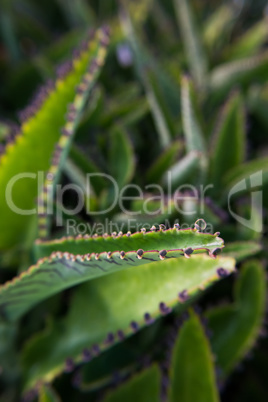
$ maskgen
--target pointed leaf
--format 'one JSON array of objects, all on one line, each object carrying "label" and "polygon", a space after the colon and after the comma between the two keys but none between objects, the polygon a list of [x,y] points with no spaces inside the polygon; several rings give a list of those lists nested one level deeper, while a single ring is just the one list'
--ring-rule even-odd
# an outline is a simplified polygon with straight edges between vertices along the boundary
[{"label": "pointed leaf", "polygon": [[146,175],[147,182],[150,183],[159,183],[161,180],[166,171],[173,165],[178,158],[178,155],[182,148],[182,143],[178,141],[174,141],[168,148],[164,150],[149,169]]},{"label": "pointed leaf", "polygon": [[109,172],[116,181],[119,189],[130,182],[133,176],[135,168],[135,159],[133,147],[127,133],[123,128],[119,126],[115,126],[112,130],[110,134],[109,160]]},{"label": "pointed leaf", "polygon": [[220,401],[217,389],[214,369],[213,358],[208,340],[198,316],[192,311],[190,311],[190,318],[185,322],[181,328],[174,347],[172,355],[170,374],[171,380],[169,402],[190,402],[194,401],[205,402],[216,402]]},{"label": "pointed leaf", "polygon": [[253,260],[244,264],[240,272],[239,278],[236,284],[234,295],[235,299],[234,304],[217,307],[208,312],[207,316],[209,321],[208,325],[212,332],[211,342],[213,351],[217,358],[217,364],[222,370],[222,377],[226,378],[234,368],[246,355],[254,345],[258,337],[264,319],[266,298],[265,273],[262,266],[257,260]]},{"label": "pointed leaf", "polygon": [[189,1],[185,0],[174,0],[174,5],[179,27],[181,31],[181,36],[184,46],[185,51],[187,55],[190,68],[192,74],[197,85],[201,88],[204,84],[204,80],[206,75],[207,67],[207,63],[200,39],[200,35],[197,30],[194,21],[190,6]]},{"label": "pointed leaf", "polygon": [[99,73],[100,69],[104,62],[106,54],[106,48],[109,42],[109,40],[106,31],[105,35],[98,35],[100,36],[95,58],[91,60],[88,69],[83,76],[80,83],[77,87],[77,93],[74,98],[72,104],[69,104],[69,113],[67,117],[67,121],[62,130],[62,134],[57,143],[52,157],[52,161],[47,173],[43,187],[38,199],[38,215],[39,237],[40,239],[44,239],[48,237],[51,218],[46,214],[53,200],[53,194],[61,173],[61,169],[68,155],[74,134],[82,111],[85,105],[89,92],[92,88]]},{"label": "pointed leaf", "polygon": [[189,182],[192,177],[196,178],[196,174],[200,165],[200,158],[203,156],[198,151],[192,151],[182,158],[170,168],[164,177],[164,183],[169,189],[169,185],[175,191],[178,186]]},{"label": "pointed leaf", "polygon": [[121,20],[123,29],[129,39],[134,55],[137,72],[144,86],[155,124],[157,130],[159,135],[159,139],[162,149],[170,145],[172,135],[168,123],[168,119],[166,119],[165,110],[163,110],[162,104],[159,100],[159,93],[156,88],[157,82],[155,75],[159,76],[148,69],[147,64],[151,65],[152,61],[139,42],[128,11],[127,8],[123,8],[122,11]]},{"label": "pointed leaf", "polygon": [[222,42],[227,41],[228,35],[229,35],[231,26],[234,24],[235,18],[235,7],[231,4],[224,3],[216,7],[212,14],[208,18],[204,23],[203,36],[204,43],[209,50],[218,50],[219,45],[222,45]]},{"label": "pointed leaf", "polygon": [[71,370],[73,364],[93,358],[102,351],[154,321],[159,316],[167,314],[178,302],[183,303],[198,295],[214,282],[234,271],[234,260],[229,258],[222,258],[212,259],[205,255],[195,255],[190,259],[168,259],[164,261],[152,263],[126,270],[91,281],[81,287],[75,294],[71,304],[69,313],[65,318],[46,328],[43,332],[36,334],[32,340],[26,343],[22,358],[24,378],[26,388],[32,387],[40,379],[50,381],[66,367]]},{"label": "pointed leaf", "polygon": [[0,161],[0,185],[2,189],[0,199],[1,220],[0,225],[0,249],[5,249],[15,244],[23,238],[30,216],[11,209],[13,201],[16,207],[25,210],[32,210],[35,205],[35,200],[38,194],[38,183],[37,172],[44,172],[48,170],[50,163],[49,161],[55,146],[60,137],[60,130],[64,125],[68,104],[73,101],[76,95],[76,89],[87,70],[89,62],[93,61],[106,40],[106,29],[97,31],[93,39],[86,43],[86,45],[64,73],[59,76],[54,85],[49,85],[41,91],[37,100],[24,114],[25,121],[21,125],[21,133],[15,139],[14,143],[8,144],[5,152]]},{"label": "pointed leaf", "polygon": [[137,400],[140,402],[160,402],[160,384],[161,380],[159,367],[153,365],[152,367],[136,375],[132,378],[118,387],[117,389],[111,392],[108,396],[104,398],[104,402],[120,402],[124,401],[131,402],[136,402]]},{"label": "pointed leaf", "polygon": [[181,91],[182,113],[182,117],[184,134],[186,142],[187,152],[196,151],[201,152],[205,154],[206,150],[206,147],[202,131],[196,115],[195,115],[193,99],[193,88],[191,83],[189,79],[185,76],[182,80],[181,85]]},{"label": "pointed leaf", "polygon": [[226,104],[221,114],[217,128],[213,140],[212,138],[211,155],[211,164],[210,168],[211,172],[211,181],[213,184],[213,191],[217,193],[223,188],[223,178],[226,173],[233,168],[240,165],[245,159],[246,138],[245,133],[245,115],[242,100],[239,94],[235,93]]},{"label": "pointed leaf", "polygon": [[262,247],[259,243],[251,241],[247,241],[243,242],[235,241],[237,242],[228,243],[228,245],[224,248],[223,253],[224,257],[225,256],[233,257],[237,262],[239,262],[249,257],[251,257],[261,251]]},{"label": "pointed leaf", "polygon": [[225,63],[213,69],[208,80],[208,88],[210,91],[211,97],[215,100],[220,100],[225,96],[234,85],[243,88],[254,82],[266,82],[268,75],[268,52],[266,51],[262,53],[262,54],[246,58],[242,60],[233,61]]},{"label": "pointed leaf", "polygon": [[60,399],[52,387],[51,387],[47,384],[42,384],[39,390],[39,393],[38,402],[60,402]]},{"label": "pointed leaf", "polygon": [[38,302],[62,290],[79,283],[101,276],[116,272],[126,268],[135,267],[146,264],[166,258],[177,258],[185,255],[187,257],[194,252],[209,251],[212,258],[215,249],[221,249],[223,245],[223,240],[215,235],[199,232],[195,229],[181,230],[175,228],[156,232],[138,233],[124,235],[100,236],[90,238],[79,236],[75,238],[65,238],[55,241],[41,242],[37,243],[37,254],[42,258],[33,266],[16,278],[0,287],[0,311],[3,317],[10,319],[16,319]]},{"label": "pointed leaf", "polygon": [[262,20],[257,22],[240,37],[226,50],[226,54],[230,61],[231,60],[240,59],[246,57],[252,56],[257,53],[262,45],[267,41],[268,37],[268,31],[267,16]]}]

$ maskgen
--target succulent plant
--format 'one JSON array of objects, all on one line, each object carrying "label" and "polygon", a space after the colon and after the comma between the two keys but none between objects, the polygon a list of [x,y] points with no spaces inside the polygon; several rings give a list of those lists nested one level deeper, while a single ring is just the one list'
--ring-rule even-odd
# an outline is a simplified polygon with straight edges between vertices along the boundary
[{"label": "succulent plant", "polygon": [[[1,93],[2,99],[0,129],[0,251],[0,400],[79,401],[86,400],[112,402],[139,400],[144,402],[249,401],[256,397],[260,402],[268,399],[265,378],[267,343],[265,328],[267,244],[265,237],[268,202],[267,194],[268,174],[267,142],[263,134],[268,127],[267,113],[268,91],[267,17],[262,5],[254,15],[251,2],[216,3],[179,0],[168,2],[160,0],[104,2],[51,2],[51,8],[44,4],[34,5],[31,0],[13,0],[0,6],[0,33],[3,45],[0,49]],[[19,113],[20,123],[16,119],[16,111],[29,102],[32,91],[43,84],[28,107]],[[54,44],[54,28],[55,18],[58,22],[60,37]],[[246,367],[242,377],[238,370],[243,361]],[[254,348],[256,357],[250,362],[246,361]],[[45,15],[42,24],[38,13]]]}]

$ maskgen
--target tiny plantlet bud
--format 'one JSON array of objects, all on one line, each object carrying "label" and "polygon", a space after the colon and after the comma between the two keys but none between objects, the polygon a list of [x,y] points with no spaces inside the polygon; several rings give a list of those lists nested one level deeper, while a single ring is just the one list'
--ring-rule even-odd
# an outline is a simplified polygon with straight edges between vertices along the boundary
[{"label": "tiny plantlet bud", "polygon": [[118,330],[117,333],[118,339],[121,340],[121,341],[125,339],[125,336],[123,331],[122,330]]},{"label": "tiny plantlet bud", "polygon": [[92,346],[92,350],[95,355],[98,355],[100,353],[100,349],[98,345],[96,344]]},{"label": "tiny plantlet bud", "polygon": [[147,324],[149,324],[153,322],[153,320],[150,314],[148,312],[144,314],[144,319]]},{"label": "tiny plantlet bud", "polygon": [[195,229],[200,232],[203,232],[206,228],[207,225],[204,219],[200,218],[202,219],[198,219],[195,223]]},{"label": "tiny plantlet bud", "polygon": [[125,258],[125,253],[126,252],[122,251],[120,253],[120,258],[123,259]]},{"label": "tiny plantlet bud", "polygon": [[218,268],[217,271],[217,273],[220,278],[224,278],[224,277],[228,276],[228,272],[223,268]]},{"label": "tiny plantlet bud", "polygon": [[210,252],[210,256],[213,258],[216,258],[218,254],[222,253],[221,252],[221,249],[220,248],[216,248],[214,249]]},{"label": "tiny plantlet bud", "polygon": [[75,366],[73,360],[71,358],[67,358],[65,362],[65,372],[68,372],[66,373],[73,371]]},{"label": "tiny plantlet bud", "polygon": [[110,344],[114,342],[114,334],[112,333],[108,333],[106,338],[105,343]]},{"label": "tiny plantlet bud", "polygon": [[175,229],[179,230],[180,229],[180,225],[177,223],[175,223],[173,227]]},{"label": "tiny plantlet bud", "polygon": [[164,302],[161,302],[159,305],[159,309],[161,313],[161,314],[165,315],[171,312],[171,308],[170,308],[167,306],[166,305]]},{"label": "tiny plantlet bud", "polygon": [[193,249],[191,247],[187,247],[189,248],[184,249],[184,255],[186,258],[190,258],[191,254],[193,253]]},{"label": "tiny plantlet bud", "polygon": [[159,253],[160,259],[163,260],[164,260],[167,254],[167,250],[161,250]]},{"label": "tiny plantlet bud", "polygon": [[131,329],[135,332],[138,331],[139,327],[138,323],[134,321],[133,320],[130,324]]},{"label": "tiny plantlet bud", "polygon": [[184,290],[178,294],[178,297],[180,301],[185,302],[189,298],[187,290],[186,289]]},{"label": "tiny plantlet bud", "polygon": [[90,361],[92,357],[90,351],[88,349],[84,349],[82,353],[83,359],[85,361]]},{"label": "tiny plantlet bud", "polygon": [[144,253],[145,252],[141,249],[140,248],[137,252],[137,257],[140,259],[142,259],[142,257]]}]

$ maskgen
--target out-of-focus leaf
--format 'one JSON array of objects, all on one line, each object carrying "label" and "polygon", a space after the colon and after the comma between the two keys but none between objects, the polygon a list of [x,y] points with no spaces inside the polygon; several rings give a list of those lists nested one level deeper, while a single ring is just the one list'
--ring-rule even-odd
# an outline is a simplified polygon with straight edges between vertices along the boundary
[{"label": "out-of-focus leaf", "polygon": [[178,155],[182,148],[182,145],[180,141],[175,141],[165,150],[164,150],[149,169],[147,173],[146,178],[148,183],[159,183],[161,180],[163,176],[171,166],[175,163],[178,158]]},{"label": "out-of-focus leaf", "polygon": [[94,176],[95,173],[100,173],[100,170],[91,159],[88,154],[87,156],[81,149],[74,145],[73,145],[70,150],[69,155],[70,159],[75,163],[84,174],[85,175],[91,175],[92,173],[92,177],[90,177],[90,183],[94,189],[94,190],[98,195],[106,186],[106,185],[105,181],[101,175],[98,175]]},{"label": "out-of-focus leaf", "polygon": [[231,304],[214,308],[207,313],[209,327],[212,331],[212,336],[211,340],[213,353],[217,356],[217,364],[222,370],[222,377],[226,378],[238,363],[244,358],[254,345],[257,339],[263,323],[265,311],[266,296],[265,273],[261,264],[256,260],[252,260],[244,264],[240,272],[240,275],[235,287],[234,292],[235,302]]},{"label": "out-of-focus leaf", "polygon": [[233,257],[238,262],[239,262],[249,257],[251,257],[258,253],[262,248],[260,244],[256,242],[250,241],[240,242],[242,241],[235,241],[237,242],[228,243],[224,249],[222,254],[225,256]]},{"label": "out-of-focus leaf", "polygon": [[268,104],[268,85],[260,86],[255,85],[257,86],[252,86],[248,92],[247,100],[247,106],[250,112],[251,113],[259,120],[261,124],[265,125],[266,129],[268,126],[268,116],[267,112]]},{"label": "out-of-focus leaf", "polygon": [[264,19],[258,22],[254,25],[240,37],[236,40],[234,44],[229,47],[226,51],[226,54],[229,60],[239,59],[255,55],[259,50],[262,45],[267,41],[268,37],[268,20],[265,16]]},{"label": "out-of-focus leaf", "polygon": [[116,182],[120,190],[124,185],[130,182],[133,176],[135,168],[135,159],[133,147],[127,133],[123,128],[119,126],[115,126],[112,130],[110,134],[110,143],[108,152],[109,154],[109,172]]},{"label": "out-of-focus leaf", "polygon": [[228,35],[230,31],[230,27],[232,26],[235,19],[235,8],[231,4],[223,3],[222,5],[218,6],[212,14],[208,18],[204,23],[203,36],[204,43],[210,51],[214,50],[218,45],[222,43],[224,39],[226,40]]},{"label": "out-of-focus leaf", "polygon": [[56,393],[52,387],[47,384],[42,384],[40,387],[39,391],[38,402],[60,402],[60,398],[59,397]]},{"label": "out-of-focus leaf", "polygon": [[21,56],[21,53],[17,36],[15,30],[15,23],[14,19],[12,15],[12,7],[10,2],[5,1],[1,3],[0,14],[0,32],[2,40],[6,47],[13,62],[18,62]]},{"label": "out-of-focus leaf", "polygon": [[144,50],[139,42],[136,34],[129,14],[127,8],[122,9],[121,18],[122,26],[130,42],[134,55],[137,72],[144,86],[147,97],[159,136],[159,140],[162,148],[164,148],[170,144],[172,136],[165,114],[166,109],[162,110],[163,100],[160,104],[158,97],[159,93],[157,89],[157,81],[158,75],[155,77],[148,67],[147,63],[152,64],[149,55]]},{"label": "out-of-focus leaf", "polygon": [[237,60],[225,63],[213,69],[208,78],[207,86],[210,92],[210,96],[215,100],[220,100],[229,92],[231,88],[238,86],[244,88],[249,84],[267,81],[268,73],[268,52],[266,51],[259,55],[249,57],[242,60]]},{"label": "out-of-focus leaf", "polygon": [[180,259],[181,263],[174,259],[149,264],[132,269],[126,270],[91,281],[79,288],[72,301],[69,313],[64,319],[47,328],[25,344],[22,360],[25,388],[32,387],[39,379],[50,381],[63,370],[66,361],[70,369],[72,359],[75,363],[92,358],[119,341],[141,328],[149,324],[158,317],[169,312],[179,301],[183,302],[201,294],[204,289],[214,282],[234,271],[234,260],[222,258],[212,259],[205,255],[196,255],[189,259],[185,258]]},{"label": "out-of-focus leaf", "polygon": [[[79,57],[74,59],[67,73],[57,79],[54,85],[43,90],[35,104],[24,114],[25,120],[21,127],[21,132],[16,138],[14,143],[8,144],[5,151],[0,160],[0,180],[1,188],[9,190],[5,196],[5,191],[1,191],[0,202],[1,215],[0,230],[0,248],[5,249],[19,242],[23,237],[29,221],[29,214],[22,214],[18,208],[26,211],[33,210],[35,205],[35,199],[38,193],[40,184],[37,172],[47,171],[50,165],[50,158],[60,136],[60,130],[64,125],[68,104],[76,99],[76,107],[79,108],[79,99],[76,94],[76,87],[87,72],[89,63],[94,62],[100,51],[102,63],[105,50],[102,43],[107,34],[105,30],[98,30],[93,39],[89,41],[86,50],[80,52]],[[12,200],[17,210],[16,213],[12,207]],[[59,147],[64,148],[65,144],[59,142]],[[62,140],[68,141],[65,135]],[[73,130],[73,120],[70,124]],[[69,130],[68,124],[64,127]]]},{"label": "out-of-focus leaf", "polygon": [[161,382],[160,371],[157,366],[152,366],[151,368],[147,369],[140,373],[136,375],[132,378],[118,387],[118,388],[111,392],[104,398],[104,402],[120,402],[124,401],[133,402],[139,401],[144,402],[160,402],[160,386]]},{"label": "out-of-focus leaf", "polygon": [[197,172],[198,168],[200,165],[200,158],[202,157],[201,153],[196,151],[190,152],[176,163],[168,170],[164,177],[164,182],[166,187],[171,186],[172,189],[176,189],[180,185],[184,184],[190,180],[194,177]]},{"label": "out-of-focus leaf", "polygon": [[[114,385],[114,372],[118,373],[118,377],[121,381],[138,370],[144,367],[145,356],[148,356],[148,350],[156,340],[162,334],[161,325],[165,318],[163,317],[140,331],[136,334],[128,338],[108,349],[92,360],[81,367],[79,374],[79,381],[77,385],[82,392],[91,391],[99,389],[106,385]],[[186,305],[179,307],[183,310]],[[157,344],[155,348],[157,350]]]},{"label": "out-of-focus leaf", "polygon": [[3,322],[1,319],[0,324],[0,366],[1,376],[2,380],[7,382],[11,384],[18,378],[19,374],[19,366],[16,351],[17,324]]},{"label": "out-of-focus leaf", "polygon": [[194,90],[190,79],[185,76],[182,78],[181,89],[182,116],[183,125],[183,129],[186,142],[186,147],[188,152],[195,151],[199,151],[205,155],[206,151],[206,146],[203,134],[194,109]]},{"label": "out-of-focus leaf", "polygon": [[134,2],[131,0],[124,0],[125,5],[128,7],[130,14],[131,15],[136,26],[140,28],[142,25],[146,20],[150,12],[151,8],[153,4],[153,0],[137,0]]},{"label": "out-of-focus leaf", "polygon": [[219,402],[219,397],[216,382],[216,378],[214,370],[213,358],[208,340],[198,316],[192,311],[190,311],[190,317],[183,325],[177,337],[172,354],[170,377],[171,382],[169,392],[170,397],[169,402],[190,402],[194,401],[205,402]]},{"label": "out-of-focus leaf", "polygon": [[225,105],[218,122],[214,137],[212,141],[210,152],[211,154],[210,177],[213,184],[213,191],[218,193],[222,190],[224,175],[233,168],[244,162],[245,156],[246,141],[245,134],[245,115],[241,96],[236,92],[228,101]]},{"label": "out-of-focus leaf", "polygon": [[267,188],[268,180],[268,160],[267,156],[262,158],[257,158],[250,161],[242,164],[234,168],[227,173],[226,174],[223,181],[225,186],[226,192],[228,191],[229,197],[235,197],[240,196],[244,193],[256,190],[263,188]]},{"label": "out-of-focus leaf", "polygon": [[174,5],[178,22],[178,25],[181,31],[181,36],[188,59],[190,70],[197,85],[201,88],[204,86],[207,69],[207,63],[203,48],[200,39],[200,35],[195,25],[192,13],[190,7],[189,1],[185,0],[174,0]]}]

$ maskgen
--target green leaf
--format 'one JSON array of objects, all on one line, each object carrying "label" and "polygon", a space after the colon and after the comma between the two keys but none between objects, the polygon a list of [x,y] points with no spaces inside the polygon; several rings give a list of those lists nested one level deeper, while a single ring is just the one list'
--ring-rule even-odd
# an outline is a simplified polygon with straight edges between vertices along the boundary
[{"label": "green leaf", "polygon": [[207,63],[203,48],[200,40],[200,36],[195,25],[189,2],[186,0],[174,0],[175,11],[177,17],[178,25],[181,31],[181,37],[188,60],[189,66],[193,77],[196,83],[199,87],[203,87],[207,70]]},{"label": "green leaf", "polygon": [[143,366],[143,357],[148,356],[148,348],[150,349],[152,344],[156,342],[160,339],[162,332],[161,327],[162,323],[165,318],[163,317],[130,337],[129,337],[103,352],[92,360],[81,366],[79,377],[80,380],[78,386],[81,391],[86,392],[97,390],[105,386],[114,385],[114,373],[116,372],[121,380],[129,377],[129,374],[133,374]]},{"label": "green leaf", "polygon": [[212,354],[210,349],[210,345],[201,323],[197,315],[192,311],[190,311],[190,317],[183,325],[176,340],[172,355],[170,374],[170,378],[171,382],[169,391],[170,395],[169,401],[174,402],[178,401],[183,402],[190,402],[194,401],[203,402],[215,402],[220,401],[217,388]]},{"label": "green leaf", "polygon": [[244,162],[245,156],[246,141],[245,130],[245,114],[241,96],[236,92],[229,100],[224,107],[219,119],[218,126],[215,133],[210,151],[211,155],[211,164],[210,168],[211,172],[211,181],[213,184],[213,191],[219,193],[222,189],[224,176],[228,171]]},{"label": "green leaf", "polygon": [[[85,155],[85,153],[79,148],[73,144],[70,150],[69,155],[70,158],[85,175],[88,174],[100,173],[100,170],[91,159],[89,155]],[[90,181],[96,193],[99,194],[106,186],[105,180],[100,176],[96,176],[92,176]]]},{"label": "green leaf", "polygon": [[[1,217],[0,228],[0,249],[5,249],[14,245],[22,239],[26,230],[30,216],[12,211],[10,197],[16,207],[25,210],[33,209],[35,205],[35,199],[38,194],[38,181],[37,173],[48,171],[50,164],[50,159],[55,146],[60,138],[60,129],[64,126],[67,107],[70,102],[76,101],[76,106],[79,107],[79,100],[76,94],[76,86],[80,84],[79,90],[83,89],[80,83],[87,71],[89,63],[97,62],[103,59],[105,51],[104,46],[107,42],[107,34],[105,29],[97,31],[93,39],[88,42],[86,48],[82,49],[78,57],[74,59],[67,73],[56,80],[55,84],[44,89],[36,102],[26,114],[26,118],[21,127],[21,132],[12,143],[7,145],[5,154],[0,158],[0,188],[9,190],[6,202],[5,191],[1,191],[0,200]],[[25,173],[33,176],[25,177]],[[71,113],[67,121],[71,120]],[[29,116],[33,109],[33,114]]]},{"label": "green leaf", "polygon": [[8,319],[16,319],[38,302],[62,290],[79,283],[101,276],[116,272],[126,268],[147,264],[166,258],[177,258],[185,255],[187,257],[194,252],[210,251],[210,256],[214,257],[215,251],[223,248],[223,240],[217,237],[217,233],[213,235],[199,232],[195,229],[181,230],[174,228],[156,232],[152,231],[145,233],[138,232],[133,234],[105,236],[95,236],[91,238],[79,236],[75,238],[68,237],[53,241],[43,242],[38,242],[36,246],[36,252],[39,258],[43,257],[33,266],[16,278],[0,287],[0,313]]},{"label": "green leaf", "polygon": [[120,189],[131,181],[135,170],[135,159],[133,147],[127,133],[123,128],[119,126],[115,126],[112,130],[110,134],[109,161],[109,173],[116,181],[119,188]]},{"label": "green leaf", "polygon": [[11,384],[15,382],[18,378],[19,374],[19,369],[18,358],[16,352],[16,341],[18,330],[17,332],[17,327],[16,323],[7,323],[0,320],[0,362],[1,378],[3,382],[7,381]]},{"label": "green leaf", "polygon": [[167,187],[171,186],[174,191],[180,185],[184,185],[187,181],[187,184],[192,177],[196,178],[196,174],[200,165],[200,159],[202,156],[199,151],[192,151],[185,156],[172,166],[164,176],[164,182]]},{"label": "green leaf", "polygon": [[232,192],[231,196],[235,197],[255,189],[263,185],[263,190],[266,186],[267,189],[268,179],[268,160],[267,156],[262,158],[257,158],[245,163],[239,165],[235,167],[231,170],[227,172],[223,180],[226,194]]},{"label": "green leaf", "polygon": [[108,396],[104,398],[104,402],[120,402],[124,401],[131,402],[136,402],[137,400],[140,402],[160,402],[160,384],[161,380],[159,368],[155,365],[134,376],[134,377],[129,380],[121,385],[116,389],[108,394]]},{"label": "green leaf", "polygon": [[202,131],[195,112],[194,107],[194,96],[193,87],[191,81],[185,76],[183,76],[181,84],[181,91],[182,113],[183,129],[186,142],[186,147],[188,152],[194,151],[198,151],[204,154],[206,153],[206,147]]},{"label": "green leaf", "polygon": [[[89,91],[91,90],[95,82],[100,69],[104,62],[106,54],[106,47],[108,43],[108,37],[100,39],[100,46],[96,53],[96,57],[92,61],[80,84],[77,87],[77,93],[74,98],[73,103],[69,105],[69,116],[67,117],[67,121],[62,131],[62,134],[55,148],[52,159],[51,165],[48,170],[41,194],[39,194],[38,203],[38,214],[39,236],[40,239],[44,239],[48,237],[49,232],[49,228],[51,221],[50,216],[46,215],[46,211],[48,211],[53,201],[53,195],[63,166],[67,158],[74,134],[82,111],[85,105]],[[79,174],[79,185],[86,190],[86,180],[75,168],[72,173],[77,179]]]},{"label": "green leaf", "polygon": [[166,149],[162,152],[154,162],[147,172],[146,177],[148,183],[160,183],[163,176],[170,167],[175,163],[182,148],[182,146],[181,142],[177,141],[175,141]]},{"label": "green leaf", "polygon": [[166,103],[161,96],[158,86],[158,73],[151,71],[146,64],[152,64],[152,61],[149,55],[144,50],[137,37],[129,14],[127,8],[123,8],[121,20],[123,29],[129,39],[134,55],[137,73],[142,82],[146,92],[146,96],[151,109],[152,114],[159,136],[159,140],[162,148],[167,147],[171,142],[172,134],[170,130],[172,119],[168,118],[165,106],[162,106]]},{"label": "green leaf", "polygon": [[40,387],[39,391],[38,402],[60,402],[60,399],[53,389],[47,384],[42,384]]},{"label": "green leaf", "polygon": [[246,259],[246,258],[251,257],[258,253],[260,251],[261,251],[262,247],[259,243],[252,241],[235,241],[237,242],[228,243],[225,247],[223,251],[223,255],[226,256],[232,257],[237,261],[235,262],[239,262]]},{"label": "green leaf", "polygon": [[223,371],[222,377],[226,378],[240,361],[243,359],[254,345],[257,339],[263,323],[265,312],[266,294],[265,273],[261,264],[256,260],[252,260],[244,264],[239,274],[239,277],[234,290],[234,304],[217,307],[208,312],[208,325],[212,332],[211,342],[213,351],[217,358],[217,364]]},{"label": "green leaf", "polygon": [[230,28],[233,24],[235,20],[235,8],[230,4],[224,3],[218,6],[208,18],[204,23],[203,34],[203,38],[205,46],[211,51],[216,48],[218,50],[219,45],[222,45],[222,42],[227,40],[229,32],[230,32]]},{"label": "green leaf", "polygon": [[268,85],[260,86],[255,85],[250,88],[247,95],[247,106],[249,110],[250,113],[254,115],[259,121],[262,124],[267,128],[268,126],[268,117],[267,113],[268,103]]},{"label": "green leaf", "polygon": [[68,315],[63,319],[48,327],[26,343],[22,357],[25,388],[31,387],[40,379],[50,381],[63,370],[67,358],[68,367],[72,367],[72,360],[76,363],[92,358],[113,345],[113,344],[134,333],[139,329],[147,325],[160,316],[169,312],[178,302],[182,303],[201,294],[203,290],[222,277],[234,271],[234,260],[229,258],[222,258],[212,259],[205,255],[195,255],[190,259],[168,259],[127,270],[123,270],[112,275],[108,275],[85,284],[78,289],[73,298]]},{"label": "green leaf", "polygon": [[213,69],[208,80],[207,86],[210,91],[210,96],[215,100],[220,100],[228,93],[233,86],[238,86],[243,88],[254,82],[266,82],[268,75],[268,68],[267,64],[268,60],[268,52],[266,51],[259,55],[249,57],[242,60],[237,60],[225,63]]},{"label": "green leaf", "polygon": [[267,41],[268,37],[267,18],[265,17],[264,19],[256,23],[248,30],[239,37],[225,52],[227,57],[231,60],[239,59],[247,57],[252,56],[257,53],[262,45]]}]

